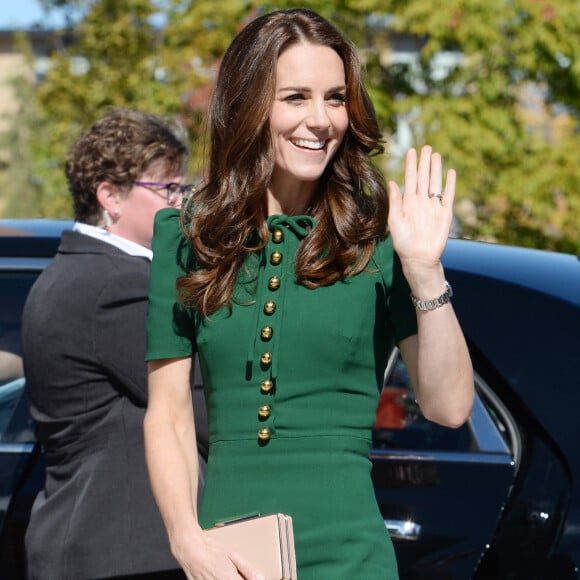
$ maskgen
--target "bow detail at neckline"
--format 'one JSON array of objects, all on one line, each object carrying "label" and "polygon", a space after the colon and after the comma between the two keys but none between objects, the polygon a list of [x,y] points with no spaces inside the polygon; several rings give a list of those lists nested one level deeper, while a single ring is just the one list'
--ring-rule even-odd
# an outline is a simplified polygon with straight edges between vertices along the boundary
[{"label": "bow detail at neckline", "polygon": [[305,238],[315,225],[315,221],[312,217],[305,215],[290,216],[283,214],[278,215],[273,215],[268,217],[267,222],[271,229],[272,228],[278,226],[286,227],[293,231],[296,236],[302,239]]}]

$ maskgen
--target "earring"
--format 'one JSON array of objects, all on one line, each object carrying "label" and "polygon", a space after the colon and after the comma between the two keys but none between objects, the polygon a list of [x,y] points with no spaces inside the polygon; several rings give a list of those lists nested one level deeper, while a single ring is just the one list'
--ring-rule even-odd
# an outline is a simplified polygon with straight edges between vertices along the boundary
[{"label": "earring", "polygon": [[102,228],[106,230],[113,224],[113,221],[108,211],[104,209],[102,215],[102,219],[103,223],[101,225]]},{"label": "earring", "polygon": [[113,213],[115,217],[118,217],[119,215],[119,210],[117,209],[115,209]]}]

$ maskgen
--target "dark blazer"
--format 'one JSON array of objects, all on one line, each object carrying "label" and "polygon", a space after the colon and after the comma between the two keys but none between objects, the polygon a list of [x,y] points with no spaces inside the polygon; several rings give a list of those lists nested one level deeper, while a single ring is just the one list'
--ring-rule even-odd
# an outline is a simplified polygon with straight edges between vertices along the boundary
[{"label": "dark blazer", "polygon": [[[151,491],[144,455],[143,420],[147,402],[146,353],[146,317],[150,262],[144,258],[130,256],[114,246],[76,232],[64,232],[57,255],[32,288],[24,308],[22,330],[24,366],[33,417],[37,426],[37,437],[44,447],[47,463],[45,489],[36,498],[26,536],[27,564],[30,579],[55,580],[78,580],[145,573],[179,568],[170,552],[166,533]],[[194,407],[202,414],[197,416],[199,451],[207,455],[207,427],[202,392],[196,389]],[[200,455],[202,471],[206,463]]]}]

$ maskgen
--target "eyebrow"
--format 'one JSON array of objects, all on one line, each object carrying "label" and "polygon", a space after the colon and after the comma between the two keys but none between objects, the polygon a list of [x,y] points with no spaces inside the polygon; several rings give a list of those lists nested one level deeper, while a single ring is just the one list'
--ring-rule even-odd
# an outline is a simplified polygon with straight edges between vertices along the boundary
[{"label": "eyebrow", "polygon": [[[312,89],[309,87],[302,87],[298,86],[294,87],[290,86],[288,87],[283,87],[277,90],[280,92],[310,92]],[[332,87],[326,91],[327,93],[346,90],[346,85],[342,85],[340,86]]]}]

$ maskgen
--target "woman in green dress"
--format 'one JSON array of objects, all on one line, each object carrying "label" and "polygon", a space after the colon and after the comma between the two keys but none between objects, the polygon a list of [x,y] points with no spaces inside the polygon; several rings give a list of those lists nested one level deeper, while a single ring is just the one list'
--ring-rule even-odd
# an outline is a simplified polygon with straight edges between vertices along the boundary
[{"label": "woman in green dress", "polygon": [[[202,531],[216,523],[254,513],[284,512],[293,518],[299,580],[396,579],[395,555],[374,496],[368,456],[373,423],[387,357],[393,343],[398,343],[424,415],[440,424],[458,426],[468,418],[473,400],[473,378],[466,344],[452,308],[440,260],[451,225],[456,173],[449,171],[443,184],[441,157],[428,147],[407,153],[404,196],[394,182],[387,188],[369,156],[382,150],[381,135],[374,111],[363,84],[355,49],[333,26],[312,11],[297,9],[264,14],[247,25],[234,40],[223,59],[210,108],[211,155],[207,182],[187,208],[157,213],[148,325],[149,403],[145,424],[147,460],[154,492],[166,525],[173,553],[191,579],[259,578],[261,571],[211,541]],[[189,378],[193,353],[199,354],[210,420],[210,457],[201,508],[196,510],[197,466]]]}]

